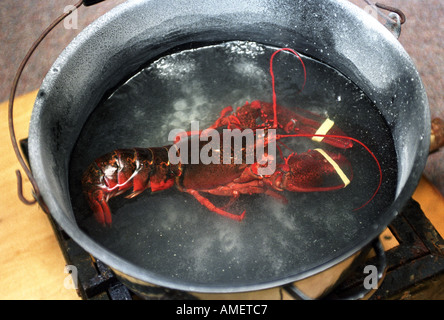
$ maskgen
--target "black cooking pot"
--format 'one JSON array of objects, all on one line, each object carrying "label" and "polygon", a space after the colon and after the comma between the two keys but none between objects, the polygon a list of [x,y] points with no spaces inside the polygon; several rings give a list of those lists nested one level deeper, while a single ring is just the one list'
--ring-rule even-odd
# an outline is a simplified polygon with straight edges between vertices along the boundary
[{"label": "black cooking pot", "polygon": [[[180,290],[211,293],[241,292],[280,286],[312,277],[360,255],[387,226],[413,193],[425,165],[429,147],[430,117],[426,94],[415,66],[394,36],[385,28],[362,10],[346,1],[332,0],[283,0],[219,1],[198,0],[194,1],[129,1],[117,7],[86,28],[64,51],[51,68],[40,89],[34,106],[29,135],[29,153],[31,168],[43,198],[53,218],[85,250],[111,267],[129,287],[142,294],[147,287],[154,285]],[[111,92],[149,62],[172,52],[228,41],[246,41],[274,47],[289,47],[338,70],[364,92],[373,103],[386,123],[394,152],[391,162],[381,164],[384,170],[393,174],[391,181],[384,180],[383,185],[391,185],[390,190],[376,196],[373,203],[358,213],[344,212],[323,212],[323,216],[308,217],[301,212],[283,216],[273,215],[277,222],[260,218],[252,212],[240,226],[237,222],[223,220],[215,214],[209,214],[200,220],[171,214],[159,201],[176,201],[185,210],[195,200],[167,191],[164,199],[141,195],[143,208],[159,202],[158,209],[145,215],[154,219],[128,226],[125,234],[113,244],[100,242],[88,227],[79,228],[77,195],[72,192],[69,175],[71,156],[89,116],[100,102]],[[171,112],[171,106],[148,106],[147,111],[154,114]],[[162,229],[160,216],[169,221],[169,226]],[[144,240],[136,237],[139,232],[146,232]],[[389,203],[377,206],[378,202],[388,198]],[[182,259],[177,261],[173,246]],[[369,135],[379,135],[367,127]],[[145,128],[147,136],[151,134],[150,127]],[[115,146],[123,149],[136,145]],[[128,243],[123,250],[118,243]],[[385,151],[375,150],[379,155]]]}]

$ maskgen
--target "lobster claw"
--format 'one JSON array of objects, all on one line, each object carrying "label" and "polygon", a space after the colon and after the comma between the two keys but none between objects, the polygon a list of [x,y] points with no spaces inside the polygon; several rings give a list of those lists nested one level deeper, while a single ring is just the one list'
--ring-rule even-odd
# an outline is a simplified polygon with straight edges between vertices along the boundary
[{"label": "lobster claw", "polygon": [[273,187],[278,190],[287,190],[293,192],[305,192],[328,191],[340,189],[346,187],[351,181],[353,177],[352,166],[345,156],[341,154],[329,152],[322,149],[315,149],[298,155],[293,153],[289,157],[285,159],[285,164],[280,166],[278,171],[271,177]]}]

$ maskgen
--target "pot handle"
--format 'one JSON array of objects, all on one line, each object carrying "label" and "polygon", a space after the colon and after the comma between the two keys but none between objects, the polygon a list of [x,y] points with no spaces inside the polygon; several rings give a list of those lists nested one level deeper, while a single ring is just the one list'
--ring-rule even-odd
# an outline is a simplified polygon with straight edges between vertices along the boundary
[{"label": "pot handle", "polygon": [[[404,13],[400,9],[377,2],[375,3],[369,0],[362,0],[368,5],[363,9],[370,14],[375,13],[377,14],[373,16],[377,19],[377,16],[380,16],[385,21],[384,26],[397,38],[399,38],[401,31],[401,25],[406,22],[406,17]],[[390,11],[387,16],[382,10]]]},{"label": "pot handle", "polygon": [[17,182],[17,191],[19,199],[26,205],[32,205],[38,202],[47,214],[49,211],[43,200],[36,182],[20,151],[15,134],[13,113],[14,101],[19,81],[23,71],[27,63],[34,52],[39,45],[48,34],[52,30],[63,20],[83,4],[87,6],[95,4],[105,0],[81,0],[75,4],[71,10],[62,14],[47,27],[35,42],[34,42],[22,61],[16,73],[10,92],[8,108],[8,120],[10,137],[14,152],[22,168],[32,185],[34,199],[30,200],[26,199],[23,194],[22,183],[22,176],[20,170],[16,170]]},{"label": "pot handle", "polygon": [[[340,300],[357,300],[359,299],[364,300],[370,298],[380,285],[384,279],[387,267],[387,261],[385,251],[379,237],[372,242],[372,247],[376,255],[376,265],[370,265],[377,273],[377,284],[372,283],[370,284],[366,282],[367,277],[364,278],[360,285],[339,293],[334,292],[320,299],[331,300],[331,299]],[[300,300],[316,300],[309,297],[300,290],[292,283],[290,283],[283,288],[294,298]],[[366,272],[366,268],[364,268],[364,273]]]},{"label": "pot handle", "polygon": [[437,151],[442,147],[444,147],[444,120],[440,118],[435,118],[432,120],[431,129],[431,139],[429,152],[432,153]]}]

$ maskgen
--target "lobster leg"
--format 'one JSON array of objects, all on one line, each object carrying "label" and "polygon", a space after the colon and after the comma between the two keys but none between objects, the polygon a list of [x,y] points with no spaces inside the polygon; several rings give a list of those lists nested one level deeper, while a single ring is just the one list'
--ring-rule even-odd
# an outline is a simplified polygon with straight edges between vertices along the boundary
[{"label": "lobster leg", "polygon": [[265,192],[265,194],[274,198],[279,201],[283,204],[287,204],[288,203],[288,199],[286,197],[279,193],[271,189],[266,189]]},{"label": "lobster leg", "polygon": [[240,196],[240,193],[236,191],[233,191],[232,196],[231,195],[230,199],[227,204],[226,204],[220,209],[225,209],[231,207],[233,203],[234,204],[237,201]]},{"label": "lobster leg", "polygon": [[[200,203],[208,208],[208,209],[221,215],[237,221],[243,220],[246,211],[244,210],[241,215],[236,215],[226,211],[224,209],[230,206],[239,198],[240,194],[259,194],[264,193],[275,198],[285,204],[289,201],[284,196],[268,187],[261,179],[260,177],[249,174],[250,181],[238,182],[234,182],[212,189],[200,190],[204,192],[215,195],[224,196],[229,196],[231,197],[228,203],[222,208],[217,207],[206,198],[200,194],[197,190],[191,189],[183,190],[195,197]],[[250,170],[250,168],[246,168],[245,170]]]},{"label": "lobster leg", "polygon": [[238,107],[236,112],[230,113],[234,110],[231,106],[224,108],[221,112],[219,117],[209,128],[216,129],[223,126],[227,126],[229,129],[236,128],[240,129],[247,128],[253,128],[257,127],[256,120],[260,115],[260,105],[255,104],[247,102],[242,107]]},{"label": "lobster leg", "polygon": [[235,215],[215,206],[211,201],[203,196],[197,191],[192,189],[187,189],[186,192],[194,196],[199,202],[201,204],[211,211],[236,221],[242,221],[245,215],[245,210],[239,215]]},{"label": "lobster leg", "polygon": [[87,198],[89,205],[93,212],[96,219],[100,224],[105,225],[111,225],[112,218],[111,217],[111,211],[108,204],[107,200],[107,194],[101,190],[98,190],[95,192],[87,195]]}]

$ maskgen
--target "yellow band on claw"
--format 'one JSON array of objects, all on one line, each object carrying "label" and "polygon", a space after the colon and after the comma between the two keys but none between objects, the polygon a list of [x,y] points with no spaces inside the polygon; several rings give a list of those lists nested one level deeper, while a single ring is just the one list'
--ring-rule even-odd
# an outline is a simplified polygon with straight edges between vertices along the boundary
[{"label": "yellow band on claw", "polygon": [[[316,135],[326,135],[333,126],[334,125],[334,121],[333,121],[328,118],[327,118],[318,129],[315,134]],[[325,137],[315,136],[311,138],[314,141],[321,142],[324,138]]]},{"label": "yellow band on claw", "polygon": [[340,178],[343,181],[344,185],[344,189],[350,182],[350,181],[346,175],[337,163],[322,149],[318,148],[314,150],[320,153],[334,168]]}]

